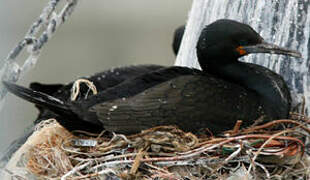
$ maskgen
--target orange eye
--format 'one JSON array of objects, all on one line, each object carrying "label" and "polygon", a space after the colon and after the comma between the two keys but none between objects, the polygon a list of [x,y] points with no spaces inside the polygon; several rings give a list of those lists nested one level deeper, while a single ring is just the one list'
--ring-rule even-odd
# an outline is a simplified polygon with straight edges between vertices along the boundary
[{"label": "orange eye", "polygon": [[243,46],[240,46],[236,49],[237,51],[240,55],[244,55],[248,53],[243,49]]}]

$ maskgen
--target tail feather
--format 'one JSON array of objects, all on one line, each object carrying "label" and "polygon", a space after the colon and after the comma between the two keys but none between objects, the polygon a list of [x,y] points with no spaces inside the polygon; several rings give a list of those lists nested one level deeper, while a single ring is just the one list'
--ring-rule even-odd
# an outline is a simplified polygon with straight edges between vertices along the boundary
[{"label": "tail feather", "polygon": [[62,101],[54,97],[47,94],[29,89],[6,81],[3,81],[3,83],[8,90],[9,91],[15,95],[24,99],[37,105],[45,107],[55,112],[56,113],[63,114],[67,114],[72,111],[70,109],[63,101]]},{"label": "tail feather", "polygon": [[37,91],[42,92],[49,95],[52,95],[65,86],[62,84],[44,84],[36,82],[31,82],[29,88],[35,91]]},{"label": "tail feather", "polygon": [[54,118],[64,127],[70,131],[77,130],[81,130],[94,133],[100,133],[104,129],[102,124],[96,118],[95,114],[89,114],[90,117],[94,117],[87,120],[81,119],[70,107],[69,105],[62,101],[54,97],[47,94],[20,86],[13,83],[8,82],[4,81],[3,83],[8,90],[9,91],[17,96],[22,98],[37,105],[37,106],[41,106],[48,109],[57,114]]}]

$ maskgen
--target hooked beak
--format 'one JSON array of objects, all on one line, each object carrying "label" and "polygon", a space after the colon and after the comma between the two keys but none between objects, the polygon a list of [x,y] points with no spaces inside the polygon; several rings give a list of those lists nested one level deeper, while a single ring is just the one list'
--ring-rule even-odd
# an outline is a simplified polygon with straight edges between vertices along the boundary
[{"label": "hooked beak", "polygon": [[241,46],[237,48],[237,49],[241,56],[242,55],[254,53],[262,53],[279,54],[286,55],[295,57],[300,58],[302,57],[301,53],[297,51],[282,47],[262,41],[260,44],[249,46]]}]

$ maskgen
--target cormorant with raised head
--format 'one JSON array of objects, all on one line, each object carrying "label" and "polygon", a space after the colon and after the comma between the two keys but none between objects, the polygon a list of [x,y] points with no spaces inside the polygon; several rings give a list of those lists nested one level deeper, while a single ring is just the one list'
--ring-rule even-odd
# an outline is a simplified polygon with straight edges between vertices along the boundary
[{"label": "cormorant with raised head", "polygon": [[282,118],[287,118],[290,108],[291,98],[287,87],[281,76],[262,66],[238,61],[238,58],[251,53],[262,53],[281,54],[300,57],[300,53],[266,43],[261,36],[249,26],[232,20],[218,20],[203,29],[197,45],[197,55],[202,71],[190,68],[173,66],[147,71],[128,80],[124,80],[111,86],[95,95],[90,96],[86,99],[71,102],[58,99],[47,94],[22,87],[8,82],[3,82],[9,91],[29,101],[54,112],[59,123],[69,130],[81,130],[98,133],[104,129],[119,133],[130,134],[137,133],[145,129],[161,125],[176,125],[186,131],[196,132],[202,128],[208,128],[215,134],[232,128],[237,120],[243,120],[243,125],[248,125],[261,116],[265,116],[267,120]]}]

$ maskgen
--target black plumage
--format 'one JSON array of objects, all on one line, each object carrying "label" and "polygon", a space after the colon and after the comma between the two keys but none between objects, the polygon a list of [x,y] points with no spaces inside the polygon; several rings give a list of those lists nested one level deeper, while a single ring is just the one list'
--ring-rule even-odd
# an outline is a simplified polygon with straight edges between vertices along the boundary
[{"label": "black plumage", "polygon": [[[287,87],[281,76],[262,66],[238,61],[238,58],[251,53],[271,53],[282,54],[300,57],[298,52],[290,50],[266,43],[250,26],[230,20],[218,20],[204,28],[197,44],[197,56],[203,71],[184,67],[159,67],[133,76],[116,82],[99,92],[99,94],[90,96],[86,99],[71,102],[67,99],[62,99],[63,94],[56,95],[49,92],[44,93],[28,89],[7,82],[3,82],[11,92],[42,107],[46,108],[55,113],[56,118],[59,123],[69,130],[83,130],[93,132],[99,132],[104,129],[119,133],[130,134],[137,133],[145,129],[160,125],[178,125],[182,130],[195,132],[203,128],[208,128],[215,134],[232,128],[237,119],[243,120],[243,125],[248,125],[261,116],[265,116],[267,120],[282,118],[287,118],[290,108],[291,98]],[[173,46],[176,52],[181,38],[177,37]],[[176,36],[182,36],[184,28],[177,30]]]},{"label": "black plumage", "polygon": [[[80,77],[80,79],[86,79],[92,82],[96,87],[97,91],[101,92],[116,85],[121,83],[126,80],[129,80],[133,78],[144,74],[148,72],[160,69],[164,67],[159,65],[137,65],[135,66],[130,66],[114,68],[109,70],[98,73],[88,77]],[[70,97],[71,93],[72,86],[74,82],[71,82],[67,84],[44,84],[36,82],[30,83],[30,89],[47,94],[56,98],[62,101],[67,102],[71,101]],[[35,123],[38,123],[44,120],[55,117],[57,114],[43,106],[37,105],[35,106],[39,109],[39,113]],[[85,84],[81,84],[80,91],[80,96],[84,98],[89,91],[89,88]]]}]

